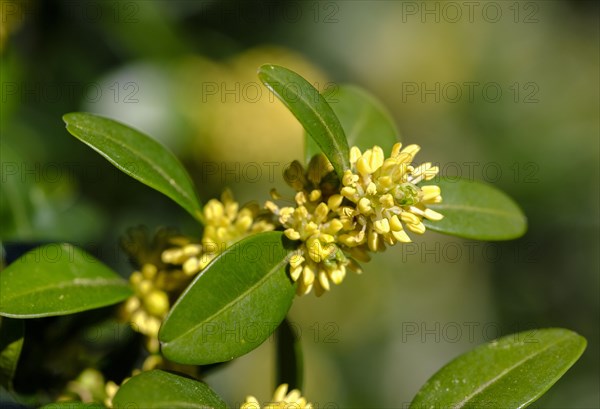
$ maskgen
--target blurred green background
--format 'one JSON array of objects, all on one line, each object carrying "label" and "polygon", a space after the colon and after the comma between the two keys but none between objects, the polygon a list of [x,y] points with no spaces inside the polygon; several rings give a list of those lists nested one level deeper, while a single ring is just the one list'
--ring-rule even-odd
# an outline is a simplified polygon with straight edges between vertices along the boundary
[{"label": "blurred green background", "polygon": [[[529,219],[529,231],[522,239],[504,243],[469,242],[429,233],[407,246],[393,248],[375,258],[360,276],[349,276],[342,285],[320,299],[312,296],[297,299],[289,316],[301,332],[305,356],[305,394],[317,407],[404,408],[429,376],[455,356],[497,336],[532,328],[556,326],[575,330],[588,339],[589,345],[581,360],[533,408],[600,408],[599,349],[599,11],[597,2],[542,1],[536,2],[267,1],[1,1],[1,155],[2,164],[1,237],[5,244],[63,240],[83,245],[125,275],[131,271],[116,242],[129,226],[176,226],[188,234],[199,235],[199,228],[181,209],[159,194],[125,176],[65,131],[61,116],[67,112],[85,110],[115,118],[151,134],[174,151],[193,174],[204,202],[229,185],[241,202],[266,200],[271,186],[286,191],[280,174],[286,163],[303,157],[302,129],[280,103],[271,97],[255,76],[258,65],[274,62],[298,71],[323,91],[344,82],[361,85],[382,100],[395,118],[403,141],[423,146],[417,160],[438,162],[443,173],[487,181],[505,190],[521,205]],[[232,404],[251,394],[266,400],[273,389],[273,341],[266,342],[261,348],[208,376],[207,381]]]}]

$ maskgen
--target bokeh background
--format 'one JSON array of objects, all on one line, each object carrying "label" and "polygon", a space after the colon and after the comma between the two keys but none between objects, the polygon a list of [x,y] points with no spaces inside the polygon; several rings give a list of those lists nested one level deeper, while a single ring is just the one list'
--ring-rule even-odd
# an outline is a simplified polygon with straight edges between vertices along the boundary
[{"label": "bokeh background", "polygon": [[[305,358],[305,395],[319,407],[404,408],[429,376],[455,356],[497,336],[538,327],[565,327],[581,333],[590,343],[582,358],[533,408],[598,408],[599,396],[599,18],[597,1],[459,2],[343,1],[1,1],[1,138],[2,180],[1,239],[8,244],[64,240],[84,246],[126,276],[131,271],[116,242],[129,226],[176,226],[187,234],[200,235],[199,228],[181,209],[159,194],[125,176],[66,132],[61,117],[66,112],[85,110],[115,118],[149,133],[173,150],[192,173],[204,202],[229,186],[240,201],[265,201],[272,186],[286,192],[280,173],[286,163],[303,157],[303,133],[293,116],[259,84],[255,70],[263,63],[278,63],[301,73],[323,91],[346,82],[366,88],[387,106],[405,142],[423,145],[419,158],[440,163],[442,173],[487,181],[506,191],[521,205],[529,220],[529,232],[519,240],[503,243],[477,243],[429,233],[410,246],[391,248],[326,296],[297,298],[289,317],[301,332]],[[261,348],[209,375],[207,381],[233,405],[250,393],[267,400],[273,389],[273,341],[267,341]]]}]

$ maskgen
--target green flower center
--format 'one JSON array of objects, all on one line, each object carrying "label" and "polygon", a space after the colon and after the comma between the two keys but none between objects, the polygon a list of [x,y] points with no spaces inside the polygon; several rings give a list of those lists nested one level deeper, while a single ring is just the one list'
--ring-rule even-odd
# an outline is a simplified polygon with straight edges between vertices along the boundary
[{"label": "green flower center", "polygon": [[404,183],[394,188],[394,197],[397,203],[401,206],[408,206],[413,205],[419,202],[420,190],[419,188],[411,183]]}]

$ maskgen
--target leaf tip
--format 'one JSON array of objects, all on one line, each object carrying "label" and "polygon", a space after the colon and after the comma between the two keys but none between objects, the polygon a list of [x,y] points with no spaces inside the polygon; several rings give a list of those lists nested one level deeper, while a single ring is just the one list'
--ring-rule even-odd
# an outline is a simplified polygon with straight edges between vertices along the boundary
[{"label": "leaf tip", "polygon": [[[259,72],[270,70],[274,70],[274,69],[278,68],[278,66],[274,64],[270,63],[266,63],[259,66],[258,71]],[[281,68],[280,66],[279,68]]]},{"label": "leaf tip", "polygon": [[67,113],[62,116],[62,119],[64,123],[68,126],[73,119],[77,114],[76,112],[70,112],[72,113]]}]

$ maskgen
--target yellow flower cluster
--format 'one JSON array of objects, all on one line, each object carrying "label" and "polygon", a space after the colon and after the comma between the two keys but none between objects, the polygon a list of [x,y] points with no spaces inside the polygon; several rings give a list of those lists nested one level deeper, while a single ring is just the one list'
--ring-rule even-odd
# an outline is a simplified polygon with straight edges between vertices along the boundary
[{"label": "yellow flower cluster", "polygon": [[153,353],[158,352],[159,346],[157,335],[161,324],[167,314],[171,304],[191,280],[180,268],[167,265],[161,262],[160,255],[166,248],[177,244],[182,245],[188,243],[189,239],[178,235],[173,231],[163,228],[151,236],[143,228],[131,229],[121,243],[136,265],[140,266],[138,270],[132,273],[129,280],[134,293],[121,307],[119,316],[122,321],[131,323],[132,329],[147,336],[146,345],[148,350]]},{"label": "yellow flower cluster", "polygon": [[165,250],[162,254],[162,261],[168,264],[181,265],[185,274],[193,276],[207,266],[217,255],[221,253],[232,244],[251,234],[273,230],[274,226],[270,221],[257,219],[259,212],[258,206],[246,206],[241,209],[229,190],[225,190],[222,195],[221,200],[211,199],[203,208],[205,224],[203,235],[200,243],[189,243]]},{"label": "yellow flower cluster", "polygon": [[150,352],[157,352],[159,347],[157,336],[160,327],[170,308],[170,301],[177,299],[181,292],[197,273],[205,267],[209,262],[233,243],[249,235],[260,232],[274,230],[274,225],[270,221],[259,219],[259,206],[246,206],[239,210],[239,204],[234,201],[230,191],[226,190],[222,195],[221,201],[214,199],[209,201],[204,208],[205,227],[201,242],[195,242],[191,239],[166,230],[159,231],[151,241],[145,231],[132,230],[123,244],[130,256],[134,258],[141,267],[130,276],[130,281],[135,294],[126,301],[121,310],[122,320],[131,322],[133,329],[147,336],[147,346]]},{"label": "yellow flower cluster", "polygon": [[440,188],[434,185],[420,186],[421,182],[431,180],[438,173],[438,168],[428,163],[415,167],[411,163],[420,148],[416,145],[410,145],[404,148],[399,143],[394,145],[390,158],[385,158],[382,148],[376,146],[363,152],[354,146],[350,152],[350,168],[344,174],[340,185],[331,165],[323,155],[317,155],[311,161],[306,172],[300,163],[294,161],[284,174],[286,182],[296,190],[295,205],[281,208],[271,201],[266,202],[265,207],[278,218],[287,237],[301,242],[297,254],[290,259],[290,276],[297,284],[298,295],[308,294],[314,287],[317,297],[330,289],[330,282],[337,284],[342,282],[348,268],[360,272],[360,268],[354,260],[369,261],[368,251],[383,251],[386,245],[412,241],[405,230],[420,234],[426,231],[421,219],[440,220],[443,216],[426,206],[441,202]]},{"label": "yellow flower cluster", "polygon": [[[157,337],[160,326],[169,309],[170,303],[167,293],[157,285],[158,269],[154,264],[144,264],[140,271],[134,271],[130,277],[130,282],[135,294],[127,300],[122,308],[123,314],[131,323],[133,329],[153,339]],[[158,350],[158,344],[150,342],[150,348],[152,353]]]},{"label": "yellow flower cluster", "polygon": [[[305,398],[301,396],[300,390],[294,389],[288,393],[288,384],[282,384],[275,391],[272,401],[263,406],[262,409],[312,409],[312,404],[307,402]],[[257,399],[253,396],[248,396],[245,402],[241,405],[240,409],[261,409],[261,406]]]},{"label": "yellow flower cluster", "polygon": [[442,199],[440,188],[434,185],[418,187],[419,182],[431,180],[438,174],[438,168],[427,162],[416,167],[410,165],[420,148],[418,145],[408,145],[403,149],[399,142],[392,147],[391,156],[386,159],[382,149],[377,146],[362,153],[357,147],[353,147],[350,152],[351,169],[346,171],[342,179],[343,187],[340,193],[353,204],[352,213],[348,212],[349,216],[354,218],[356,225],[354,231],[340,237],[341,242],[349,246],[366,243],[371,251],[380,251],[385,249],[385,244],[393,245],[397,242],[411,242],[410,238],[406,232],[405,228],[420,235],[426,231],[422,221],[423,217],[433,221],[442,219],[442,215],[425,206],[431,204],[440,203]]},{"label": "yellow flower cluster", "polygon": [[[301,243],[296,254],[290,258],[290,274],[292,279],[297,282],[297,295],[308,294],[313,288],[318,296],[330,289],[330,282],[340,284],[345,277],[347,267],[358,267],[347,258],[337,244],[337,236],[344,226],[336,212],[344,198],[338,194],[333,194],[336,190],[333,169],[331,165],[323,155],[313,157],[306,172],[300,162],[294,161],[284,173],[285,181],[297,190],[294,207],[290,206],[279,208],[273,201],[267,201],[265,207],[277,217],[284,230],[284,234],[291,240],[299,240]],[[274,192],[274,199],[279,196]]]}]

